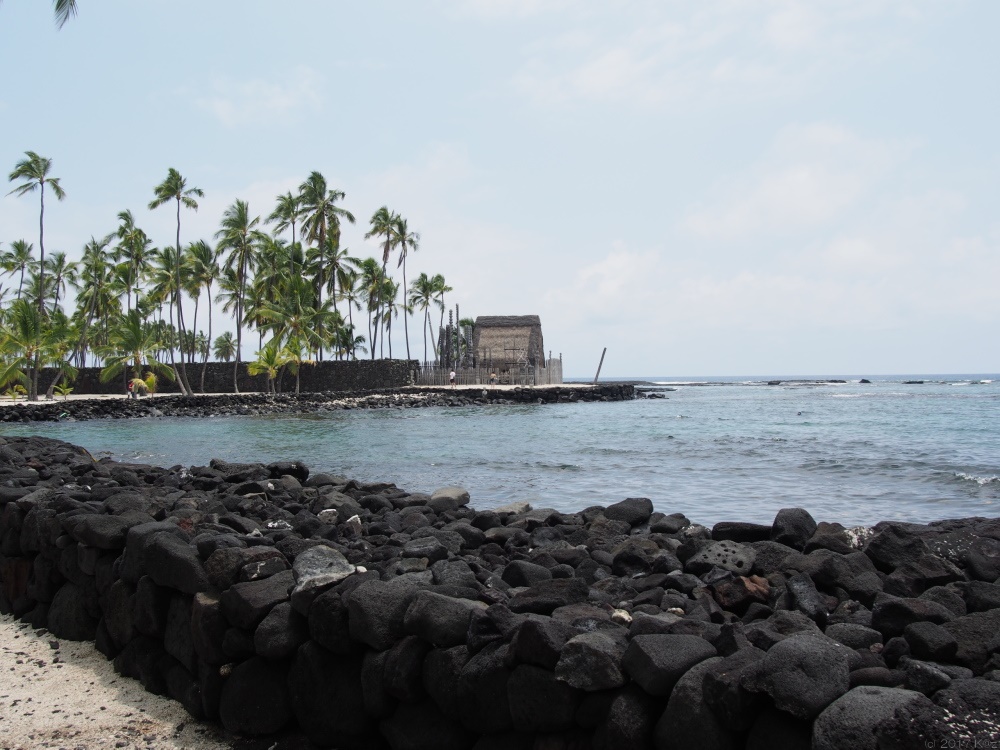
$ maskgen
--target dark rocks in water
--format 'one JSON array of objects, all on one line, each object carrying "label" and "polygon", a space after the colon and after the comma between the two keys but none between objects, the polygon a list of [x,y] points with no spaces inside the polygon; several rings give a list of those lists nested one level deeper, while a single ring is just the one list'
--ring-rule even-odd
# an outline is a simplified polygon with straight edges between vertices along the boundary
[{"label": "dark rocks in water", "polygon": [[679,514],[664,515],[643,497],[569,514],[522,504],[476,512],[461,488],[414,495],[389,483],[361,483],[293,463],[220,463],[186,469],[97,462],[60,441],[0,437],[0,477],[19,486],[0,487],[0,608],[66,638],[94,639],[119,670],[153,692],[173,696],[195,717],[207,717],[247,736],[293,726],[317,746],[366,747],[563,747],[752,748],[817,746],[908,747],[928,736],[943,741],[953,723],[969,733],[994,723],[1000,683],[1000,573],[996,570],[1000,521],[962,518],[930,524],[881,523],[868,535],[814,520],[805,509],[784,509],[770,525],[725,522],[707,530]]}]

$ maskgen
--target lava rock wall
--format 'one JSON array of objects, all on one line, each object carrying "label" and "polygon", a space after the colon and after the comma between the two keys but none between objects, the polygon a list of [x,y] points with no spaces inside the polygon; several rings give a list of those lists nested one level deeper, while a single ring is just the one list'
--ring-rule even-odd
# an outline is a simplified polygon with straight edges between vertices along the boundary
[{"label": "lava rock wall", "polygon": [[[299,392],[319,392],[393,388],[412,384],[419,364],[415,361],[378,359],[374,360],[363,359],[354,361],[325,361],[303,365],[300,370]],[[266,375],[249,376],[246,363],[209,362],[205,367],[204,389],[202,389],[202,364],[187,364],[186,369],[189,382],[195,393],[234,393],[234,373],[238,378],[240,392],[266,392],[268,388]],[[72,385],[74,394],[124,394],[126,390],[125,374],[106,383],[100,381],[101,367],[80,368]],[[275,383],[284,392],[295,392],[295,376],[285,371]],[[162,393],[180,393],[178,384],[160,376],[156,389]],[[47,369],[41,374],[39,388],[43,393],[56,376],[56,370]]]},{"label": "lava rock wall", "polygon": [[312,471],[299,462],[232,464],[219,461],[178,470],[92,459],[82,448],[42,438],[0,438],[0,608],[64,638],[94,640],[119,672],[181,702],[195,718],[216,720],[238,735],[268,735],[294,726],[319,747],[459,750],[497,748],[877,748],[946,747],[957,737],[986,742],[1000,737],[1000,519],[966,519],[928,524],[883,523],[866,532],[815,521],[804,509],[783,509],[771,525],[730,522],[707,529],[678,514],[657,513],[648,499],[633,498],[568,514],[521,504],[477,512],[459,487],[427,495]]}]

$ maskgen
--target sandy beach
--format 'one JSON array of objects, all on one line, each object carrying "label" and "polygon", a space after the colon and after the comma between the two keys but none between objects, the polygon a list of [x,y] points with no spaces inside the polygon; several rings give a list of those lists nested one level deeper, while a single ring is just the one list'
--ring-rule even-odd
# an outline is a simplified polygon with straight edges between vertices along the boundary
[{"label": "sandy beach", "polygon": [[32,750],[36,748],[66,748],[72,750],[104,750],[108,748],[170,748],[190,750],[222,750],[233,747],[219,727],[194,721],[177,701],[147,693],[137,681],[116,674],[111,663],[90,643],[61,640],[44,630],[38,630],[9,616],[0,616],[0,746],[4,750]]}]

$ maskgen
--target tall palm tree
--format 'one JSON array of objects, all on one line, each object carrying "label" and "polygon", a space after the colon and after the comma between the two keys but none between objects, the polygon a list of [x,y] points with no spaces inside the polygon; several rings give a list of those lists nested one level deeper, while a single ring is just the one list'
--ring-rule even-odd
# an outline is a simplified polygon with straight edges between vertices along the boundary
[{"label": "tall palm tree", "polygon": [[[406,277],[406,259],[409,252],[416,252],[419,248],[420,235],[409,229],[406,219],[401,216],[397,216],[397,225],[395,231],[399,248],[399,260],[397,266],[402,266],[403,280],[404,305],[406,305],[407,282]],[[404,310],[404,327],[407,355],[407,360],[411,359],[408,335],[408,319],[410,311]]]},{"label": "tall palm tree", "polygon": [[[207,341],[212,341],[212,284],[218,279],[220,272],[218,261],[218,251],[202,239],[189,246],[186,259],[187,267],[187,276],[192,284],[205,287],[208,300],[208,326]],[[200,392],[204,393],[204,386],[207,361],[207,354],[202,366],[200,385]],[[197,296],[196,298],[196,319],[197,317]],[[195,328],[197,323],[195,318]]]},{"label": "tall palm tree", "polygon": [[113,316],[116,306],[120,304],[113,293],[111,267],[108,263],[106,249],[111,238],[100,240],[93,238],[84,246],[82,259],[79,261],[77,278],[69,281],[76,291],[77,310],[75,314],[80,331],[77,353],[78,361],[81,366],[85,363],[88,348],[93,339],[99,344],[106,343],[104,337],[105,331],[98,330],[96,336],[90,337],[90,328],[95,320],[103,321],[106,327],[107,321]]},{"label": "tall palm tree", "polygon": [[255,266],[259,247],[268,237],[257,228],[261,217],[250,218],[248,202],[237,199],[224,213],[220,229],[215,235],[220,253],[228,253],[225,261],[226,269],[234,274],[236,284],[235,311],[237,339],[234,373],[234,392],[239,393],[237,380],[239,364],[241,360],[242,330],[244,319],[244,308],[249,275]]},{"label": "tall palm tree", "polygon": [[447,285],[442,274],[436,274],[431,280],[434,287],[435,294],[440,308],[440,314],[439,331],[443,329],[443,317],[445,309],[444,299],[444,295],[449,292],[453,291],[452,287]]},{"label": "tall palm tree", "polygon": [[[45,261],[44,242],[44,208],[45,186],[48,185],[57,199],[61,201],[65,198],[65,192],[61,187],[59,178],[50,177],[49,173],[52,163],[51,159],[43,157],[32,151],[26,151],[26,158],[18,162],[8,178],[10,182],[21,180],[21,184],[14,188],[8,195],[14,194],[19,197],[32,192],[38,189],[40,194],[39,232],[40,268],[40,287],[44,291],[44,265]],[[40,297],[37,303],[40,315],[45,316],[44,300]]]},{"label": "tall palm tree", "polygon": [[412,309],[421,309],[424,313],[424,362],[427,363],[427,334],[430,329],[432,348],[436,351],[429,310],[433,304],[443,308],[443,304],[437,299],[437,290],[433,279],[425,273],[421,274],[412,284],[409,291],[409,304]]},{"label": "tall palm tree", "polygon": [[134,217],[130,209],[118,213],[119,226],[116,232],[119,243],[115,249],[115,259],[125,264],[123,279],[125,283],[127,298],[126,312],[132,309],[132,292],[137,287],[145,267],[146,257],[151,241],[143,230],[136,225]]},{"label": "tall palm tree", "polygon": [[377,259],[370,257],[360,261],[357,267],[360,275],[360,289],[362,298],[366,300],[368,313],[368,325],[371,357],[374,361],[377,336],[378,316],[380,311],[381,297],[383,291],[382,278],[383,280],[382,269]]},{"label": "tall palm tree", "polygon": [[[399,216],[384,205],[375,211],[370,220],[370,229],[365,235],[366,239],[385,236],[382,242],[382,277],[386,278],[386,268],[391,252],[398,243],[398,237],[397,233]],[[377,318],[382,319],[382,311],[380,305]],[[374,359],[374,340],[373,338],[372,359]]]},{"label": "tall palm tree", "polygon": [[308,242],[313,242],[319,249],[319,259],[316,283],[318,301],[322,301],[322,291],[324,284],[324,255],[326,251],[328,234],[334,247],[339,247],[341,232],[341,221],[346,220],[350,223],[355,223],[355,217],[348,211],[335,204],[345,198],[345,192],[328,188],[325,178],[317,171],[313,171],[300,186],[300,197],[303,216],[303,232]]},{"label": "tall palm tree", "polygon": [[[188,188],[186,180],[177,170],[171,167],[165,180],[154,188],[154,197],[149,204],[149,209],[154,210],[172,200],[176,201],[176,227],[175,284],[177,291],[176,303],[177,307],[177,325],[182,338],[185,330],[183,316],[180,272],[182,252],[180,238],[180,228],[181,206],[197,211],[198,204],[194,197],[203,197],[204,193],[199,187]],[[187,378],[183,357],[181,357],[179,373],[181,390],[184,395],[191,395],[192,391]]]},{"label": "tall palm tree", "polygon": [[[338,273],[338,280],[341,298],[347,302],[348,318],[348,323],[347,327],[354,337],[353,310],[361,310],[361,301],[362,294],[359,288],[360,275],[357,269],[349,266],[343,266]],[[356,359],[356,346],[346,349],[341,345],[340,349],[347,354],[348,359],[352,358]],[[361,261],[352,258],[347,261],[356,266]],[[364,337],[359,337],[363,341]]]},{"label": "tall palm tree", "polygon": [[[297,195],[287,192],[286,194],[277,196],[276,200],[277,204],[275,210],[265,219],[265,223],[276,223],[275,231],[279,233],[291,228],[291,244],[293,249],[296,243],[296,224],[303,214],[301,195]],[[290,267],[291,272],[294,273],[294,267]],[[294,253],[290,253],[290,262]]]}]

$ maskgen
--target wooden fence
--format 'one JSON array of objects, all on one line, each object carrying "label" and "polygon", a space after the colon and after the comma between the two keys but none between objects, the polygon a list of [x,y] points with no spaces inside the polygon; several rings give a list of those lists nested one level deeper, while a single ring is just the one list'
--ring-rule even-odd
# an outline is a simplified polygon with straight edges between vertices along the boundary
[{"label": "wooden fence", "polygon": [[[454,367],[457,385],[488,385],[492,374],[496,373],[498,385],[534,386],[562,384],[562,358],[552,358],[545,361],[545,365],[516,364],[498,365],[493,367],[483,366]],[[440,386],[449,385],[449,376],[452,369],[432,362],[424,362],[420,367],[417,377],[417,384]]]}]

